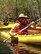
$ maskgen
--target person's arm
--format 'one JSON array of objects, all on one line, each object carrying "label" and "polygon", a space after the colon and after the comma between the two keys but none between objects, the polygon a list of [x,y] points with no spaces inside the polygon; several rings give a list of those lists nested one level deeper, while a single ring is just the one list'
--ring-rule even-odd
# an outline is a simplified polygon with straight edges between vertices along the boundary
[{"label": "person's arm", "polygon": [[19,23],[15,23],[13,27],[11,29],[9,33],[12,37],[13,36],[17,33],[15,32],[17,27],[18,25],[19,27]]}]

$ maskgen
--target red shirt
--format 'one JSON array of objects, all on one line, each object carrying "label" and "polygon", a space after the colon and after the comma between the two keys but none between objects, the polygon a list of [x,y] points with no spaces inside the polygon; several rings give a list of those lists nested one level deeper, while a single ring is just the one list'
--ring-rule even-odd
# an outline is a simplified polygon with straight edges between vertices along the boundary
[{"label": "red shirt", "polygon": [[[20,35],[21,34],[28,34],[27,29],[21,32],[20,33],[19,31],[27,26],[28,25],[19,25],[16,30],[17,33],[18,31]],[[27,20],[27,24],[31,23],[30,22],[30,20]],[[21,23],[19,20],[16,20],[17,24],[18,23],[20,22]]]},{"label": "red shirt", "polygon": [[[17,33],[18,31],[20,35],[21,34],[27,34],[29,33],[25,30],[21,32],[20,33],[19,31],[27,26],[28,25],[19,25],[16,30]],[[17,24],[18,23],[20,22],[21,23],[19,20],[16,20]]]}]

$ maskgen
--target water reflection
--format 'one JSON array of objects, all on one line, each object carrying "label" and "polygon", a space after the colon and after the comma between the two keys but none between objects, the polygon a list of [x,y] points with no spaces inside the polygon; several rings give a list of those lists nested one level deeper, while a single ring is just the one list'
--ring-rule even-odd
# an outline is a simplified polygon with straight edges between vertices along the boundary
[{"label": "water reflection", "polygon": [[15,49],[17,49],[18,53],[21,54],[40,54],[41,52],[41,47],[38,47],[37,45],[37,47],[31,44],[30,44],[18,43],[19,44],[15,45]]},{"label": "water reflection", "polygon": [[[18,42],[18,44],[14,44],[13,48],[14,46],[14,50],[15,48],[18,53],[19,54],[41,54],[41,43],[40,45],[36,44],[38,45],[31,44],[27,44],[21,43]],[[5,32],[9,33],[9,30],[1,30],[0,32],[6,31]],[[37,34],[33,35],[33,36],[37,36],[35,35]],[[38,35],[40,35],[39,33]]]}]

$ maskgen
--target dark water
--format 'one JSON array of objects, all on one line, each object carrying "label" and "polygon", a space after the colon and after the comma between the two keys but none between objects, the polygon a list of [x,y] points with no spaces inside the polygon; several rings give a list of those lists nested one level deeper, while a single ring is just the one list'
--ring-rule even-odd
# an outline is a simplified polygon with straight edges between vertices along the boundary
[{"label": "dark water", "polygon": [[17,49],[19,54],[41,54],[41,45],[40,48],[38,44],[38,46],[36,45],[30,44],[18,43],[19,44],[15,45],[16,49]]},{"label": "dark water", "polygon": [[[13,48],[14,46],[14,51],[15,49],[17,53],[20,54],[41,54],[41,44],[37,45],[39,44],[35,45],[36,44],[30,44],[20,43],[18,41],[18,44],[14,44]],[[0,32],[4,31],[9,33],[9,30],[4,30],[0,31]]]}]

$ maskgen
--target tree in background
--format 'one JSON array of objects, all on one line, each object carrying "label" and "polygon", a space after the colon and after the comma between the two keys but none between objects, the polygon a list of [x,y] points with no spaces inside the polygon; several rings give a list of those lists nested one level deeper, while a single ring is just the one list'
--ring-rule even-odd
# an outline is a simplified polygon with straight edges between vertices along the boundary
[{"label": "tree in background", "polygon": [[11,18],[15,19],[14,20],[19,17],[17,16],[21,13],[23,13],[29,16],[31,20],[32,22],[32,20],[36,20],[36,19],[41,17],[41,0],[0,0],[0,20],[2,20],[6,18],[6,17]]}]

